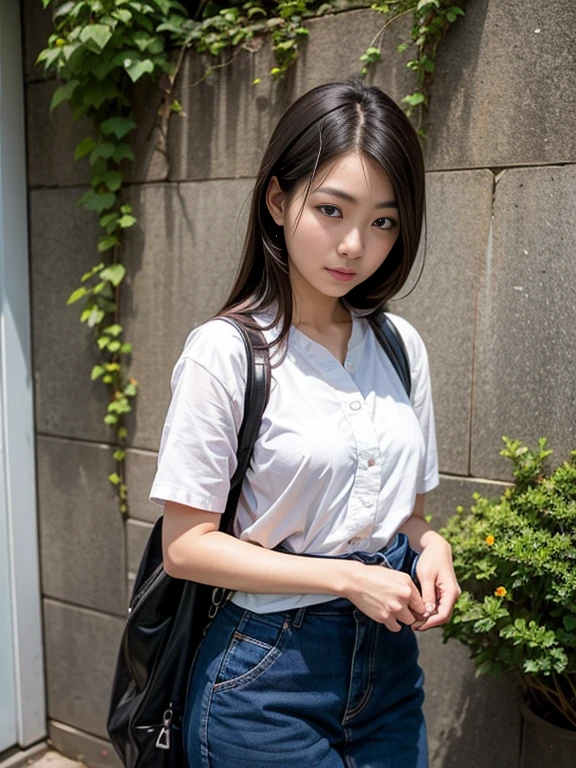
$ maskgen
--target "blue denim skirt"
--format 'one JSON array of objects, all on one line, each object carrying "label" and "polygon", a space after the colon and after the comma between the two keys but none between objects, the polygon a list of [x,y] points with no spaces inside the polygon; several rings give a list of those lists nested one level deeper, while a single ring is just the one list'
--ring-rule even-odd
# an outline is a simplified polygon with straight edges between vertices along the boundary
[{"label": "blue denim skirt", "polygon": [[[361,612],[345,597],[322,603],[281,612],[258,614],[225,601],[209,627],[198,652],[191,673],[184,716],[183,735],[189,768],[293,768],[296,761],[302,768],[428,768],[426,729],[423,714],[423,672],[419,666],[416,636],[409,625],[394,633]],[[410,548],[406,535],[398,534],[389,547],[376,553],[354,552],[335,557],[391,567],[411,574],[418,587],[415,571],[418,554]]]}]

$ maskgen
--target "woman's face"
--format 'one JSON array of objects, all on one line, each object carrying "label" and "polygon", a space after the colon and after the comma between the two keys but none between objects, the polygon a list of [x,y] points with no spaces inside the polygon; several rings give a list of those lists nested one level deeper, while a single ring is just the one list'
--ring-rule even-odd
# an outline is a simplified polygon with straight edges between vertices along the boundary
[{"label": "woman's face", "polygon": [[355,151],[340,157],[329,166],[318,170],[299,220],[298,217],[307,183],[303,182],[294,192],[290,199],[280,190],[276,176],[270,180],[267,197],[268,208],[276,223],[283,226],[289,261],[290,278],[295,291],[310,298],[341,297],[372,275],[385,260],[399,235],[400,225],[394,190],[387,173],[369,158]]}]

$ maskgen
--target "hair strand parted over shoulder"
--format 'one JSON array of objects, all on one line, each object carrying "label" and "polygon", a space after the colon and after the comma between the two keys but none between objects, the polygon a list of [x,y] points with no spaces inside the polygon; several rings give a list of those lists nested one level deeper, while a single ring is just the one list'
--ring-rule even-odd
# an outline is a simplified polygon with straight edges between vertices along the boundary
[{"label": "hair strand parted over shoulder", "polygon": [[293,315],[293,300],[283,228],[275,223],[266,205],[266,194],[271,177],[276,175],[281,189],[290,199],[302,185],[306,185],[300,216],[317,173],[350,151],[358,151],[382,167],[389,177],[395,192],[400,222],[400,234],[391,251],[377,271],[343,297],[344,304],[367,315],[377,314],[385,303],[399,292],[407,279],[415,262],[425,215],[425,177],[423,156],[416,131],[400,107],[378,87],[366,85],[359,77],[343,81],[327,83],[313,88],[298,99],[284,112],[274,130],[264,154],[252,193],[248,223],[239,270],[228,298],[216,316],[226,314],[246,315],[277,306],[277,315],[269,327],[281,323],[276,343],[280,344],[288,336]]}]

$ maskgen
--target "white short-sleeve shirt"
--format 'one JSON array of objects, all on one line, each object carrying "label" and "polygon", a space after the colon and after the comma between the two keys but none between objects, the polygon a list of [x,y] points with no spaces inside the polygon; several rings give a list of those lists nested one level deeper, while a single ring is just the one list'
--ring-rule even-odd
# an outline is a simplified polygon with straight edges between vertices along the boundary
[{"label": "white short-sleeve shirt", "polygon": [[[366,319],[352,313],[352,329],[344,365],[329,351],[292,325],[285,359],[272,370],[271,392],[254,449],[253,459],[245,477],[235,519],[234,534],[239,538],[271,549],[280,544],[295,553],[339,554],[356,550],[374,552],[386,545],[413,511],[416,495],[428,492],[439,484],[436,437],[427,352],[421,336],[405,318],[388,313],[404,340],[410,363],[412,390],[410,398]],[[237,434],[243,417],[246,370],[245,348],[237,330],[230,323],[213,318],[191,331],[171,375],[172,396],[161,437],[157,469],[149,497],[156,505],[171,500],[216,513],[223,513],[236,462]],[[311,594],[289,595],[234,592],[232,602],[256,612],[280,611],[334,599],[333,595]],[[254,315],[262,325],[273,318],[268,312]],[[277,328],[263,332],[268,341],[276,335]]]}]

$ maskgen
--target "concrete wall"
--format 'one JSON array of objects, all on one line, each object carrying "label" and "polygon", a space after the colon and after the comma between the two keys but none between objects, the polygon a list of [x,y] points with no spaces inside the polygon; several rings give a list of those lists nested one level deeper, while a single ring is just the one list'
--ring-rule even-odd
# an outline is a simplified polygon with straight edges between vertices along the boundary
[{"label": "concrete wall", "polygon": [[[157,509],[147,502],[164,415],[169,401],[171,369],[189,331],[218,307],[231,283],[257,163],[275,121],[287,105],[311,86],[359,72],[358,58],[381,25],[382,18],[370,10],[356,10],[310,22],[311,39],[286,82],[271,85],[265,75],[272,61],[268,46],[256,57],[246,52],[199,87],[188,87],[200,72],[198,59],[187,57],[180,96],[187,117],[172,119],[165,153],[151,124],[160,93],[148,86],[138,85],[136,108],[142,125],[135,140],[139,158],[128,192],[140,221],[127,242],[128,281],[123,292],[122,320],[134,349],[130,373],[140,381],[141,393],[131,423],[127,468],[132,512],[124,523],[105,475],[114,468],[109,429],[101,422],[105,404],[102,385],[89,382],[89,370],[96,359],[89,334],[65,302],[83,271],[95,263],[96,217],[75,205],[88,180],[85,167],[72,161],[73,146],[87,132],[61,107],[49,120],[48,105],[54,86],[32,64],[50,28],[36,0],[24,0],[38,476],[50,735],[58,748],[95,766],[117,764],[104,733],[110,676],[125,615],[130,581]],[[416,324],[428,346],[434,392],[442,481],[426,502],[438,525],[460,504],[470,504],[473,490],[496,495],[511,478],[507,463],[499,454],[502,434],[532,442],[546,434],[558,463],[576,446],[574,311],[576,307],[576,265],[570,245],[575,233],[573,206],[576,190],[576,105],[575,70],[576,6],[563,0],[542,3],[535,0],[476,0],[446,38],[437,63],[426,149],[428,205],[425,270],[414,292],[391,306]],[[506,679],[476,680],[465,648],[455,644],[441,645],[439,629],[421,637],[422,660],[427,676],[427,714],[433,767],[517,768],[520,726],[515,690]],[[372,80],[397,100],[412,89],[411,75],[395,47],[408,33],[398,25],[388,29],[384,60]]]}]

